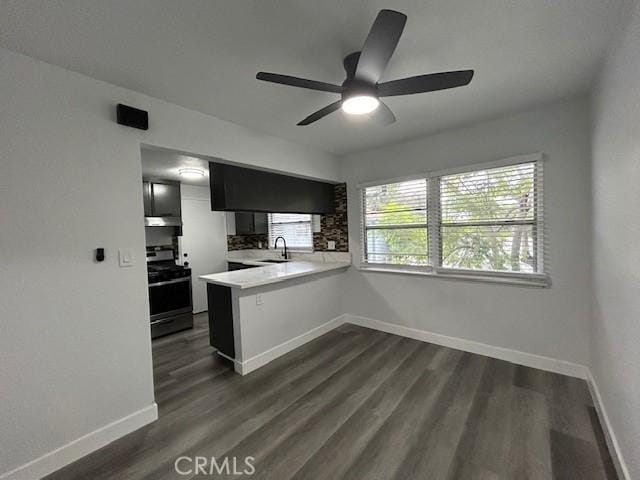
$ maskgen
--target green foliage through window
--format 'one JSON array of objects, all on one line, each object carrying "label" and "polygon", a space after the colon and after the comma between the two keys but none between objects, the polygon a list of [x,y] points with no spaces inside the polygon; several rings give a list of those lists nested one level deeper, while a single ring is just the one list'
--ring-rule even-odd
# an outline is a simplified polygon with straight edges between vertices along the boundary
[{"label": "green foliage through window", "polygon": [[428,254],[427,213],[426,180],[421,179],[368,188],[365,192],[367,244],[367,258],[369,262],[405,265],[427,265],[429,261]]},{"label": "green foliage through window", "polygon": [[[537,161],[508,166],[395,183],[365,188],[363,194],[365,217],[365,257],[367,262],[403,265],[429,265],[429,233],[433,234],[440,248],[434,259],[438,267],[490,271],[535,272],[539,271],[538,246],[540,237],[539,226],[540,165]],[[427,205],[427,187],[440,189],[432,205]],[[428,215],[440,219],[435,232],[429,232]]]}]

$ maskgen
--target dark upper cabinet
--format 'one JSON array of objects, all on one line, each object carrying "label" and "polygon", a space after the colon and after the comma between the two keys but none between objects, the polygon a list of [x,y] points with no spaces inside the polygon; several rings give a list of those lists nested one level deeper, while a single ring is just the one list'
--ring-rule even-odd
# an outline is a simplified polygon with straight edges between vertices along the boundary
[{"label": "dark upper cabinet", "polygon": [[180,183],[151,182],[145,181],[143,184],[143,190],[144,208],[145,216],[152,217],[181,217],[181,206]]},{"label": "dark upper cabinet", "polygon": [[180,216],[181,214],[180,184],[160,183],[152,183],[153,197],[153,206],[154,216]]},{"label": "dark upper cabinet", "polygon": [[266,213],[254,213],[254,230],[256,234],[268,234],[268,219]]},{"label": "dark upper cabinet", "polygon": [[235,214],[236,235],[264,234],[268,233],[267,213],[258,213],[240,212]]},{"label": "dark upper cabinet", "polygon": [[223,164],[210,163],[211,208],[215,211],[221,211],[279,213],[300,213],[319,214],[335,212],[334,193],[334,185],[329,183],[311,180],[252,169]]},{"label": "dark upper cabinet", "polygon": [[143,184],[143,191],[144,213],[145,216],[153,216],[153,207],[152,198],[151,183],[144,181]]}]

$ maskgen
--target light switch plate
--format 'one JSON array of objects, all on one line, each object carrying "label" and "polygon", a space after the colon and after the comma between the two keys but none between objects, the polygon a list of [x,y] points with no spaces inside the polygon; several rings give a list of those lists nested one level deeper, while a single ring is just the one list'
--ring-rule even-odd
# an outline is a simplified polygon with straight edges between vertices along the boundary
[{"label": "light switch plate", "polygon": [[335,250],[335,241],[329,241],[328,240],[327,245],[328,250]]},{"label": "light switch plate", "polygon": [[263,303],[263,294],[259,293],[260,294],[256,294],[256,305],[262,305]]},{"label": "light switch plate", "polygon": [[129,248],[125,249],[119,249],[118,253],[119,261],[119,267],[129,267],[135,265],[135,261],[134,257],[133,250]]}]

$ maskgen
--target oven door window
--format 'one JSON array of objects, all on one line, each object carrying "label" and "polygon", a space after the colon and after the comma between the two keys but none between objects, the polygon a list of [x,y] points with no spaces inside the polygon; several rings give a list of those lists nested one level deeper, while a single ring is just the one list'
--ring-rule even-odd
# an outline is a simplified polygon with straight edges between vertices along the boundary
[{"label": "oven door window", "polygon": [[191,307],[191,297],[190,280],[173,283],[149,285],[150,311],[151,316],[170,312],[178,310],[183,310]]}]

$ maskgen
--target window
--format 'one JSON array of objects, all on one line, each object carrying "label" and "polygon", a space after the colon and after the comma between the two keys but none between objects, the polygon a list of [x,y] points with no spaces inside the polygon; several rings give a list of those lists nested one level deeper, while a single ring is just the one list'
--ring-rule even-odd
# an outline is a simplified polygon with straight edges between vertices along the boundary
[{"label": "window", "polygon": [[440,263],[441,267],[491,271],[537,272],[538,254],[537,250],[536,167],[535,162],[444,176],[440,177],[440,216],[441,254]]},{"label": "window", "polygon": [[273,247],[275,240],[278,236],[285,237],[288,249],[312,250],[313,248],[312,216],[309,214],[285,214],[273,213],[268,215],[269,233],[269,245]]},{"label": "window", "polygon": [[419,269],[436,274],[474,274],[509,275],[544,278],[543,245],[542,155],[531,155],[483,166],[454,171],[431,173],[418,178],[362,188],[363,221],[362,226],[363,264]]},{"label": "window", "polygon": [[411,265],[425,265],[429,264],[428,251],[427,206],[427,184],[426,179],[420,179],[376,186],[364,189],[364,239],[367,262],[388,264]]}]

